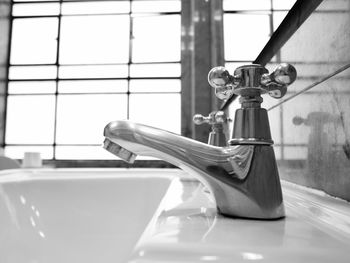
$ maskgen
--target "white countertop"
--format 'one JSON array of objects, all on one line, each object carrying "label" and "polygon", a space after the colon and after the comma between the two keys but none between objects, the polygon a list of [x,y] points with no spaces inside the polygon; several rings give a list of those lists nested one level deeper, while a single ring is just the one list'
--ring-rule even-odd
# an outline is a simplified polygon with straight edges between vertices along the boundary
[{"label": "white countertop", "polygon": [[328,196],[324,193],[282,181],[282,186],[286,211],[286,218],[272,221],[230,218],[217,214],[212,198],[201,184],[178,169],[38,169],[36,170],[10,170],[0,172],[0,249],[4,249],[0,254],[0,263],[33,263],[72,262],[77,263],[100,262],[242,262],[250,261],[271,262],[350,262],[350,206],[348,202]]}]

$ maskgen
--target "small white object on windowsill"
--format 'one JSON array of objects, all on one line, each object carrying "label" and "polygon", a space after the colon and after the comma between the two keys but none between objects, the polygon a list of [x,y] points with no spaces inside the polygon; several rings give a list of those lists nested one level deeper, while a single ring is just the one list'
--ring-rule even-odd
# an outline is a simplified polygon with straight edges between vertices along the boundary
[{"label": "small white object on windowsill", "polygon": [[41,168],[42,166],[42,161],[41,156],[39,152],[26,152],[25,151],[23,160],[22,165],[23,168]]}]

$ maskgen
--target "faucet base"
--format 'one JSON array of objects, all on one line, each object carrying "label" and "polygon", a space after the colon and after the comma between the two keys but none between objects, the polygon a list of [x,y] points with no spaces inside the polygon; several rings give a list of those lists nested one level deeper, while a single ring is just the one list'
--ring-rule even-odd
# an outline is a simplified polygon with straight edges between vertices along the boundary
[{"label": "faucet base", "polygon": [[[216,202],[217,207],[220,213],[227,216],[236,217],[258,219],[276,219],[283,218],[285,215],[281,186],[276,162],[273,147],[265,145],[254,146],[254,153],[249,172],[246,177],[242,180],[233,179],[231,182],[225,180],[215,183],[220,186],[212,189]],[[216,185],[211,182],[208,182],[212,185]],[[242,147],[249,147],[247,146],[239,146]]]}]

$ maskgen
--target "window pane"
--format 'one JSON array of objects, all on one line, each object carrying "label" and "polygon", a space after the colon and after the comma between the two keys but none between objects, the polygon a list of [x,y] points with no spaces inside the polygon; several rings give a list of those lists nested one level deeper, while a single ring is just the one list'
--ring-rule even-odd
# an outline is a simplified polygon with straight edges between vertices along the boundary
[{"label": "window pane", "polygon": [[132,12],[180,12],[181,10],[181,1],[177,0],[173,0],[161,1],[157,0],[159,1],[132,1]]},{"label": "window pane", "polygon": [[273,30],[275,31],[282,22],[287,14],[289,12],[285,11],[274,11],[273,14]]},{"label": "window pane", "polygon": [[113,1],[99,1],[97,2],[78,2],[62,3],[62,13],[63,15],[70,14],[100,14],[121,13],[129,13],[130,9],[130,5],[128,1],[123,1],[119,2]]},{"label": "window pane", "polygon": [[125,15],[117,15],[113,16],[82,16],[62,17],[61,28],[60,51],[60,64],[88,64],[128,62],[129,56],[129,16]]},{"label": "window pane", "polygon": [[43,3],[41,4],[14,4],[13,7],[12,14],[15,16],[31,16],[50,15],[59,15],[60,10],[60,6],[59,3]]},{"label": "window pane", "polygon": [[224,0],[223,3],[223,8],[225,11],[246,10],[270,10],[271,7],[270,2],[272,0],[246,0],[242,1],[232,0]]},{"label": "window pane", "polygon": [[273,9],[282,10],[287,10],[291,9],[294,4],[297,1],[295,0],[273,0]]},{"label": "window pane", "polygon": [[130,92],[181,92],[181,81],[176,79],[174,80],[131,80],[130,83]]},{"label": "window pane", "polygon": [[112,94],[107,95],[61,95],[58,97],[57,132],[57,143],[70,144],[98,144],[103,142],[103,129],[109,122],[121,119],[126,119],[127,115],[127,95]]},{"label": "window pane", "polygon": [[128,69],[127,65],[98,65],[94,66],[60,66],[59,71],[59,77],[63,79],[72,78],[87,78],[85,79],[94,78],[120,78],[127,77],[128,75]]},{"label": "window pane", "polygon": [[278,146],[274,145],[273,148],[275,155],[276,160],[281,160],[281,156],[282,158],[281,153],[282,151],[280,146]]},{"label": "window pane", "polygon": [[55,79],[57,75],[57,67],[55,66],[13,66],[9,68],[9,78],[10,80],[21,79]]},{"label": "window pane", "polygon": [[53,81],[10,81],[9,84],[8,89],[8,93],[11,94],[27,94],[46,93],[55,93],[56,89],[56,83]]},{"label": "window pane", "polygon": [[56,63],[56,55],[58,24],[58,18],[35,18],[31,19],[27,18],[25,19],[13,19],[11,50],[11,57],[10,62],[13,64],[39,64]]},{"label": "window pane", "polygon": [[51,146],[6,146],[5,149],[5,153],[8,157],[16,159],[23,159],[25,151],[26,152],[39,152],[42,159],[52,159],[53,157],[53,147]]},{"label": "window pane", "polygon": [[91,80],[86,80],[82,81],[60,81],[58,86],[60,94],[61,93],[94,93],[103,92],[107,93],[116,92],[127,92],[128,87],[128,84],[126,80],[97,80],[99,81]]},{"label": "window pane", "polygon": [[53,143],[55,107],[55,99],[54,95],[31,95],[23,96],[20,95],[16,96],[8,96],[6,127],[6,143],[11,144],[34,144]]},{"label": "window pane", "polygon": [[131,64],[130,67],[130,76],[133,77],[180,77],[181,75],[181,67],[180,63],[173,63],[171,64]]},{"label": "window pane", "polygon": [[181,99],[180,94],[130,94],[130,120],[140,123],[156,127],[180,134],[181,130]]},{"label": "window pane", "polygon": [[66,159],[64,160],[75,159],[87,160],[110,159],[114,160],[119,159],[119,158],[105,150],[102,146],[102,142],[101,141],[101,146],[57,146],[56,149],[56,158],[59,159]]},{"label": "window pane", "polygon": [[263,48],[266,44],[269,38],[269,15],[258,15],[236,14],[224,14],[224,32],[225,60],[246,60],[253,61],[259,54]]},{"label": "window pane", "polygon": [[252,63],[250,62],[252,61],[248,61],[246,62],[233,62],[225,63],[225,67],[229,72],[232,76],[234,73],[235,69],[239,67],[244,65]]},{"label": "window pane", "polygon": [[181,28],[180,15],[169,15],[165,16],[137,17],[134,17],[133,24],[133,39],[132,62],[150,62],[173,61],[180,61],[180,53],[181,49],[180,46]]}]

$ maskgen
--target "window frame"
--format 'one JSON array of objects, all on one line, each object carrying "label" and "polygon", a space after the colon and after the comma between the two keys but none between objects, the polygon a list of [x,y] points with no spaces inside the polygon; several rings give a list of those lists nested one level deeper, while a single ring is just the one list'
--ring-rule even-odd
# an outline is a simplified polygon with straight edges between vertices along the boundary
[{"label": "window frame", "polygon": [[[20,64],[18,63],[12,64],[10,60],[11,52],[11,39],[12,30],[10,30],[8,45],[9,47],[7,61],[7,75],[5,92],[4,97],[4,101],[7,102],[8,96],[20,96],[26,95],[30,96],[35,95],[53,95],[55,99],[55,113],[53,143],[47,144],[27,144],[7,143],[5,139],[6,137],[6,129],[7,105],[5,105],[4,113],[3,126],[4,126],[1,145],[3,148],[7,146],[47,146],[52,147],[53,153],[52,159],[45,159],[43,163],[56,166],[70,166],[71,163],[79,163],[79,166],[84,166],[82,162],[90,163],[90,165],[100,166],[100,163],[104,164],[110,160],[99,159],[95,160],[72,160],[56,159],[56,147],[59,146],[101,146],[101,144],[60,144],[56,142],[57,138],[56,133],[57,129],[57,111],[58,97],[67,94],[59,92],[59,82],[70,79],[59,79],[59,67],[62,65],[59,63],[60,41],[60,31],[62,19],[65,15],[62,15],[62,3],[67,1],[57,0],[54,2],[50,2],[60,4],[60,12],[56,15],[39,15],[15,16],[12,14],[13,4],[28,4],[28,2],[12,2],[9,14],[10,27],[12,27],[14,19],[48,18],[58,18],[58,25],[57,50],[56,59],[55,63],[49,64]],[[56,67],[56,78],[48,80],[56,82],[56,89],[54,93],[16,94],[9,94],[9,83],[12,81],[43,81],[42,79],[18,80],[9,78],[9,70],[11,66],[50,66],[52,65]],[[137,92],[130,91],[130,82],[133,80],[151,80],[155,79],[160,80],[165,80],[172,79],[181,81],[181,75],[174,77],[132,77],[130,74],[130,69],[132,65],[178,64],[182,61],[139,62],[133,62],[131,53],[132,47],[133,27],[132,27],[134,19],[132,11],[132,0],[129,3],[129,13],[120,13],[120,15],[128,15],[130,24],[129,25],[129,51],[128,60],[125,64],[128,69],[128,76],[124,78],[113,78],[113,80],[117,80],[122,79],[127,81],[128,91],[122,93],[127,95],[127,117],[129,118],[129,110],[130,96],[133,94],[181,94],[181,90],[177,91]],[[181,11],[177,12],[164,12],[142,13],[142,15],[161,16],[181,15]],[[93,93],[82,93],[87,95],[94,94],[121,94],[118,92],[115,93],[99,92]],[[82,80],[99,80],[99,78],[85,78]],[[47,3],[33,0],[31,3]],[[81,2],[90,2],[90,0],[84,0]],[[79,81],[79,79],[72,79],[72,81]],[[68,95],[77,95],[75,92]],[[109,13],[101,15],[114,15]],[[103,78],[100,80],[108,80],[108,78]],[[75,17],[80,15],[71,15]],[[103,63],[97,65],[104,65]],[[111,65],[107,63],[106,65]]]},{"label": "window frame", "polygon": [[[215,109],[227,110],[229,106],[236,97],[232,97],[224,103],[217,100],[214,95],[212,89],[208,92],[208,85],[205,78],[203,78],[211,67],[224,64],[222,21],[223,20],[222,1],[206,1],[194,0],[192,1],[182,0],[181,23],[182,29],[188,32],[182,34],[181,39],[183,50],[181,54],[181,81],[182,85],[181,100],[181,109],[182,113],[181,126],[182,135],[196,139],[204,142],[208,135],[209,128],[202,126],[195,126],[192,122],[192,116],[197,113],[206,114]],[[298,0],[282,23],[274,33],[260,54],[254,62],[265,65],[274,55],[278,54],[278,50],[301,25],[323,0],[307,1]],[[103,167],[115,166],[130,167],[123,162],[118,160],[46,160],[45,162],[48,166],[61,167],[94,167],[98,166]],[[140,160],[135,163],[133,167],[169,167],[168,163],[161,161],[144,161]],[[0,143],[3,148],[5,143],[6,105],[6,95],[7,89],[5,86],[5,96],[2,97],[3,101],[4,109],[1,113],[3,122],[0,126],[2,125]],[[9,25],[9,39],[11,39],[12,12],[8,15]],[[198,14],[200,14],[207,20],[196,22]],[[9,57],[10,52],[7,52],[8,56],[7,63],[7,70],[10,61]],[[203,62],[203,54],[205,54],[204,64]],[[8,77],[4,82],[8,84]],[[12,6],[9,1],[10,8],[12,10]],[[205,34],[199,34],[199,32],[205,32]],[[209,39],[210,41],[202,41]]]}]

